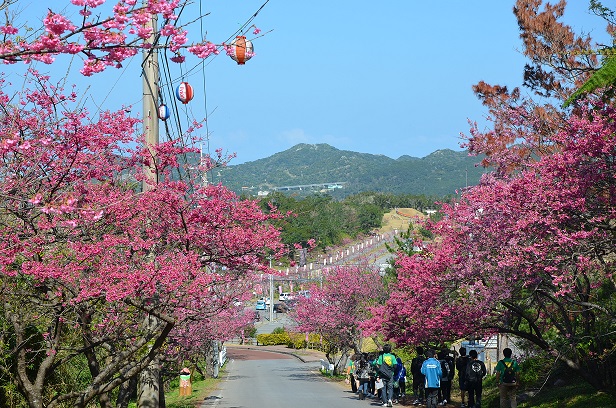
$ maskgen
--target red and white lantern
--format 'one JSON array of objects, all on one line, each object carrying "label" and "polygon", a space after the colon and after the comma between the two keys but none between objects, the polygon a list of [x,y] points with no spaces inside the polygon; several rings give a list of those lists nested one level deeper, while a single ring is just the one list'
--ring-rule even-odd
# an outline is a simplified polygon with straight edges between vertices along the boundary
[{"label": "red and white lantern", "polygon": [[181,82],[176,89],[176,96],[183,104],[187,104],[189,101],[193,99],[194,93],[192,86],[186,82]]},{"label": "red and white lantern", "polygon": [[228,52],[229,56],[236,61],[238,65],[242,65],[254,55],[254,50],[253,45],[251,41],[247,40],[245,36],[237,36],[233,41],[229,47]]}]

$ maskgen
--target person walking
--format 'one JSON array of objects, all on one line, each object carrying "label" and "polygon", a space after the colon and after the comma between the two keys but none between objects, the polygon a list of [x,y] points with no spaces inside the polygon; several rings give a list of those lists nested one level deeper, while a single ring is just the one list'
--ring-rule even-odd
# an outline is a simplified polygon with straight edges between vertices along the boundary
[{"label": "person walking", "polygon": [[498,362],[495,368],[496,376],[496,381],[499,388],[500,404],[500,408],[517,408],[517,402],[516,397],[517,391],[517,387],[519,383],[519,376],[520,368],[517,362],[512,359],[512,350],[506,347],[503,351],[504,358]]},{"label": "person walking", "polygon": [[423,403],[424,395],[425,377],[421,372],[421,368],[425,359],[424,351],[423,347],[420,346],[416,348],[417,356],[412,359],[411,364],[412,383],[414,400],[413,405],[418,405]]},{"label": "person walking", "polygon": [[424,376],[425,380],[426,408],[437,408],[437,404],[438,392],[441,385],[441,381],[443,374],[441,364],[434,356],[434,351],[429,349],[425,353],[427,359],[422,363],[421,372]]},{"label": "person walking", "polygon": [[442,371],[443,372],[441,382],[441,386],[439,390],[438,397],[439,405],[444,406],[451,401],[451,384],[454,374],[454,365],[452,361],[448,357],[448,350],[445,349],[438,352],[438,359],[441,365]]},{"label": "person walking", "polygon": [[359,359],[356,363],[355,373],[357,379],[359,383],[358,390],[358,395],[360,400],[364,400],[366,397],[366,395],[370,395],[369,387],[372,368],[370,362],[369,362],[367,353],[362,353]]},{"label": "person walking", "polygon": [[383,382],[383,387],[381,390],[382,406],[391,407],[393,406],[392,397],[393,399],[393,379],[396,361],[396,356],[392,352],[390,343],[383,346],[382,352],[376,360],[374,365],[378,376]]},{"label": "person walking", "polygon": [[478,360],[478,355],[476,350],[471,350],[469,353],[469,361],[467,365],[465,377],[466,386],[468,394],[468,408],[481,408],[482,384],[483,379],[487,373],[485,365],[482,360]]},{"label": "person walking", "polygon": [[377,393],[378,394],[376,388],[376,373],[372,364],[372,362],[378,358],[378,354],[376,353],[369,353],[368,356],[368,361],[371,362],[370,375],[370,382],[368,387],[369,395],[372,398],[379,399],[381,397],[377,398]]},{"label": "person walking", "polygon": [[461,408],[466,408],[466,387],[465,378],[466,370],[469,359],[466,353],[466,348],[462,346],[459,350],[459,355],[455,361],[455,366],[458,374],[458,378],[459,386],[461,397]]},{"label": "person walking", "polygon": [[357,385],[355,377],[355,360],[359,357],[355,354],[354,354],[347,360],[346,371],[346,382],[351,385],[351,389],[353,393],[357,393]]},{"label": "person walking", "polygon": [[394,403],[396,403],[403,398],[406,392],[406,369],[400,357],[397,357],[396,372],[394,376]]}]

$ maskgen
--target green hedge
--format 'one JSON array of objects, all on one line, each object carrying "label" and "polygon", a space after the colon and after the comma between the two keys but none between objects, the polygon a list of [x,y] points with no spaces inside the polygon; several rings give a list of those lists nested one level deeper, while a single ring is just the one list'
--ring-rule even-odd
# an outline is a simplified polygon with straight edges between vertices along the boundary
[{"label": "green hedge", "polygon": [[317,334],[309,334],[308,339],[308,344],[306,341],[306,337],[305,333],[287,332],[285,331],[275,330],[270,334],[258,334],[256,338],[259,345],[269,346],[270,345],[285,345],[290,348],[297,349],[307,348],[308,347],[316,349],[321,349],[321,337]]},{"label": "green hedge", "polygon": [[263,345],[267,346],[272,345],[288,345],[291,341],[288,333],[284,333],[260,334],[257,335],[257,341],[259,345]]}]

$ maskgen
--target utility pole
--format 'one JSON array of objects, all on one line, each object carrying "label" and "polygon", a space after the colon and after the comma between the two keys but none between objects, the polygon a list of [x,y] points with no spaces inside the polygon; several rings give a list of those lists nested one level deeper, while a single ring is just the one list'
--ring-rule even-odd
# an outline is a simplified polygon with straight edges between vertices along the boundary
[{"label": "utility pole", "polygon": [[269,308],[269,321],[273,323],[273,317],[274,299],[273,292],[274,294],[273,283],[273,274],[271,273],[272,265],[272,258],[270,254],[269,263],[270,268],[269,283],[270,307]]},{"label": "utility pole", "polygon": [[[158,177],[155,160],[156,156],[155,147],[159,142],[159,128],[157,104],[158,100],[158,87],[159,77],[158,54],[156,46],[158,31],[158,14],[153,14],[148,24],[152,31],[151,35],[145,42],[150,44],[151,48],[143,50],[142,75],[143,99],[143,126],[146,144],[151,156],[151,164],[144,167],[144,178],[142,191],[146,192],[152,188],[150,183],[156,182]],[[138,408],[159,408],[162,391],[160,384],[160,363],[156,357],[141,374],[138,383]],[[159,322],[155,316],[147,316],[143,324],[150,330],[156,330]],[[143,0],[143,6],[147,7],[147,0]]]},{"label": "utility pole", "polygon": [[[158,16],[154,14],[149,22],[152,32],[151,36],[145,41],[153,47],[143,50],[142,76],[143,98],[143,123],[145,135],[145,142],[152,157],[152,161],[150,166],[144,168],[145,175],[145,179],[143,183],[143,191],[147,191],[149,188],[146,181],[154,181],[157,179],[156,168],[154,161],[156,156],[154,146],[158,145],[159,141],[158,96],[159,69],[158,60],[158,52],[156,46],[158,32],[157,27]],[[147,4],[147,0],[143,0],[144,8]]]}]

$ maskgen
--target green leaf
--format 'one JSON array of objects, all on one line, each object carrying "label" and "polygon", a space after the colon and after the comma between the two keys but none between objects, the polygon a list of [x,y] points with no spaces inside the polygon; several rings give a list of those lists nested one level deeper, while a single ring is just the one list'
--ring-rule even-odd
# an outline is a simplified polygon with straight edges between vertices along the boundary
[{"label": "green leaf", "polygon": [[571,103],[580,98],[585,94],[589,93],[597,89],[606,87],[616,83],[616,55],[607,57],[602,67],[595,72],[584,84],[565,101],[564,107],[568,107]]}]

